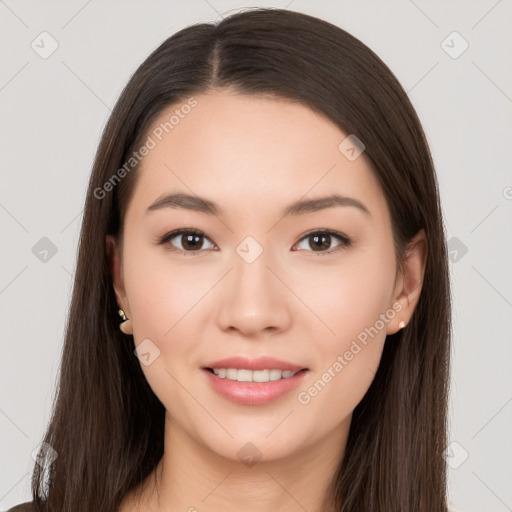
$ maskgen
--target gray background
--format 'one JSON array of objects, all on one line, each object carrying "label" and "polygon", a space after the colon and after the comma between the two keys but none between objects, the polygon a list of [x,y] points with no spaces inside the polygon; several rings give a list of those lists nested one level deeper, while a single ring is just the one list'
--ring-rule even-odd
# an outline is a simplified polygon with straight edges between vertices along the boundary
[{"label": "gray background", "polygon": [[[86,187],[94,155],[104,123],[129,76],[157,45],[177,30],[199,21],[212,22],[241,7],[264,6],[284,7],[317,16],[342,27],[371,47],[389,66],[407,90],[428,135],[438,174],[450,248],[454,306],[454,333],[450,412],[450,502],[453,511],[512,511],[512,393],[511,378],[512,270],[512,182],[511,163],[512,71],[509,58],[512,42],[512,1],[323,1],[241,2],[213,0],[177,1],[83,1],[53,2],[0,0],[0,38],[3,51],[0,72],[1,143],[2,185],[0,191],[0,219],[3,251],[0,269],[1,360],[0,415],[0,510],[30,498],[29,487],[33,451],[37,448],[49,418],[58,371]],[[40,54],[51,49],[52,39],[59,43],[55,53],[44,59]],[[41,252],[49,246],[48,238],[58,252]]]}]

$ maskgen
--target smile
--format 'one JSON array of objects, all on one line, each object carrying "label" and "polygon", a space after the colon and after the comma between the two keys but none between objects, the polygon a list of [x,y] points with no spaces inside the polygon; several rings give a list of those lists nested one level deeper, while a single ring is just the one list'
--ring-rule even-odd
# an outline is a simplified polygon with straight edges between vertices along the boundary
[{"label": "smile", "polygon": [[[236,404],[256,406],[268,404],[282,397],[286,397],[294,389],[302,383],[309,370],[305,369],[295,371],[275,369],[251,370],[231,368],[221,369],[203,368],[203,373],[212,389],[220,396]],[[222,378],[222,370],[227,374]]]},{"label": "smile", "polygon": [[262,383],[284,379],[292,378],[298,371],[275,369],[251,370],[247,369],[227,368],[219,368],[215,369],[209,368],[209,370],[219,377],[233,381],[244,382],[255,382]]}]

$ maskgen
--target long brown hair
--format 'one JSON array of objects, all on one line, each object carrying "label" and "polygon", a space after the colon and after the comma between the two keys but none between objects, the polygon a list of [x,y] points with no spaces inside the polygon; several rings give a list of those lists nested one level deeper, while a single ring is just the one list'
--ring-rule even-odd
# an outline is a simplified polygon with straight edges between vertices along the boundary
[{"label": "long brown hair", "polygon": [[436,176],[428,145],[415,110],[395,76],[373,51],[340,27],[304,14],[280,9],[249,9],[230,16],[215,24],[198,24],[185,28],[164,41],[138,68],[124,89],[106,125],[95,158],[86,199],[72,299],[66,330],[57,392],[52,417],[43,440],[58,453],[54,461],[50,451],[42,449],[33,473],[32,494],[37,510],[57,512],[115,512],[127,492],[145,480],[163,455],[164,408],[146,381],[133,347],[121,332],[105,243],[106,235],[122,236],[124,214],[136,181],[137,165],[122,174],[118,172],[142,142],[153,119],[166,107],[216,88],[229,87],[242,94],[262,94],[299,102],[329,118],[346,133],[355,135],[365,144],[365,152],[390,208],[397,264],[401,269],[408,241],[422,228],[427,236],[428,252],[421,296],[409,324],[385,344],[381,362],[371,386],[354,411],[345,454],[334,476],[327,501],[341,512],[446,512],[446,467],[443,455],[446,443],[451,311],[446,243]]}]

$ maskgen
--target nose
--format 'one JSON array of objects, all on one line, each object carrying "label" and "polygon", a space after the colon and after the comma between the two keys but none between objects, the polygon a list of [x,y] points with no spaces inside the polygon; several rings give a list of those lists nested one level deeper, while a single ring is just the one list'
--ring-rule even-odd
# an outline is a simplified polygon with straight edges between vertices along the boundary
[{"label": "nose", "polygon": [[232,261],[234,267],[225,278],[219,290],[218,298],[220,303],[217,320],[220,328],[224,330],[235,330],[247,337],[256,337],[266,332],[279,332],[289,328],[291,321],[291,301],[294,295],[285,285],[286,280],[279,269],[267,258],[267,253],[264,251],[256,260],[249,263],[235,253]]}]

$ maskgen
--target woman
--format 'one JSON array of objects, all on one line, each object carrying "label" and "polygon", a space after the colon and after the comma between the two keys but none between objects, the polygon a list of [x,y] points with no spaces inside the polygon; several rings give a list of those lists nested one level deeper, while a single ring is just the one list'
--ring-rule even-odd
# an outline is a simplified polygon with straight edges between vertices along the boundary
[{"label": "woman", "polygon": [[95,160],[86,201],[74,288],[65,341],[58,394],[33,477],[31,510],[59,512],[70,511],[229,510],[446,512],[445,450],[450,330],[450,297],[446,247],[438,187],[430,152],[417,115],[395,76],[371,50],[341,28],[304,14],[278,9],[257,9],[237,13],[216,24],[196,24],[173,35],[151,54],[130,79],[108,121]]}]

